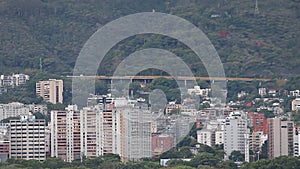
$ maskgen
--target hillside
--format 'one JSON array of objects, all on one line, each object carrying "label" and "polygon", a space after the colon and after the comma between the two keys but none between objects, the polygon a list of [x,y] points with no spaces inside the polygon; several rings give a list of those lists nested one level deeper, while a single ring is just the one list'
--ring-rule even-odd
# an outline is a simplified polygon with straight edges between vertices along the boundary
[{"label": "hillside", "polygon": [[[185,18],[200,28],[209,38],[217,50],[224,64],[226,76],[234,77],[268,77],[281,78],[292,77],[300,73],[300,22],[300,0],[277,0],[259,1],[259,14],[254,14],[255,0],[213,0],[171,0],[167,1],[155,0],[148,1],[136,0],[71,0],[67,1],[57,0],[0,0],[0,73],[23,71],[32,73],[39,69],[39,61],[42,57],[44,71],[55,74],[64,75],[70,75],[79,52],[85,42],[97,29],[110,21],[129,14],[155,10],[159,12],[170,13]],[[170,50],[182,58],[197,75],[205,75],[206,71],[203,67],[200,60],[195,60],[194,54],[182,44],[170,38],[154,35],[143,35],[125,40],[113,48],[99,68],[99,74],[112,74],[116,66],[121,62],[124,57],[138,49],[152,47],[158,47]],[[220,17],[210,17],[216,14]]]}]

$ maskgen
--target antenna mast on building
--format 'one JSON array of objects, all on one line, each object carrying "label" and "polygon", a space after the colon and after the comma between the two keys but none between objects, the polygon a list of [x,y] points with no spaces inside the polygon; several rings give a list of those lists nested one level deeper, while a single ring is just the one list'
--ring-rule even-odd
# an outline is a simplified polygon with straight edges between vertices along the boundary
[{"label": "antenna mast on building", "polygon": [[259,14],[258,1],[259,0],[256,0],[255,9],[255,13],[256,15]]},{"label": "antenna mast on building", "polygon": [[40,71],[41,73],[43,68],[42,63],[42,58],[40,58]]}]

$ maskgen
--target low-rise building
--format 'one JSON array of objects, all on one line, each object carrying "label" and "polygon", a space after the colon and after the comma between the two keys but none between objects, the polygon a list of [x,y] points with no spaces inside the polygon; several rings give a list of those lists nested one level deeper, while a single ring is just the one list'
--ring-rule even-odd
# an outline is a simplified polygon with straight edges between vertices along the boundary
[{"label": "low-rise building", "polygon": [[29,79],[30,78],[29,75],[21,74],[14,74],[10,75],[0,75],[0,86],[10,86],[14,87],[15,86],[19,86],[25,84]]},{"label": "low-rise building", "polygon": [[175,143],[174,136],[167,134],[153,134],[152,137],[152,155],[154,156],[159,155],[169,150],[175,146]]},{"label": "low-rise building", "polygon": [[292,111],[299,111],[300,109],[300,98],[297,98],[293,100],[292,103]]}]

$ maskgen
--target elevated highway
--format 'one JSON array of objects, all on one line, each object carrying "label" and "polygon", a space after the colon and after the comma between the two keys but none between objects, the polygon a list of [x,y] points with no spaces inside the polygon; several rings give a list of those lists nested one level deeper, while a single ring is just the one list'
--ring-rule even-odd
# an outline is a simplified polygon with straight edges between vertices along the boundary
[{"label": "elevated highway", "polygon": [[[191,76],[177,76],[176,78],[179,80],[186,80],[188,81],[196,79],[196,80],[200,80],[209,81],[209,80],[213,81],[267,81],[276,80],[278,79],[264,78],[250,78],[232,77],[216,77],[198,76],[193,77]],[[171,76],[142,76],[138,75],[136,76],[68,76],[66,77],[73,78],[93,78],[103,80],[151,80],[159,78],[164,78],[171,79],[175,77]]]}]

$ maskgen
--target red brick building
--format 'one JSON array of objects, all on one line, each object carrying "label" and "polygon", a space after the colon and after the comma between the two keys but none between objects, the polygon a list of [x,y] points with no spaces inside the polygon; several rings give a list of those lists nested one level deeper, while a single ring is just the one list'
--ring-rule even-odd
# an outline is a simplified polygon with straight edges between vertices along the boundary
[{"label": "red brick building", "polygon": [[253,130],[254,132],[261,131],[263,131],[264,134],[268,134],[268,131],[267,118],[265,118],[264,114],[260,113],[248,113],[248,117],[250,121],[251,126],[252,124]]},{"label": "red brick building", "polygon": [[152,151],[154,154],[154,156],[162,154],[162,153],[167,151],[174,147],[175,145],[174,140],[175,142],[174,137],[168,136],[170,135],[159,134],[156,134],[152,135]]}]

